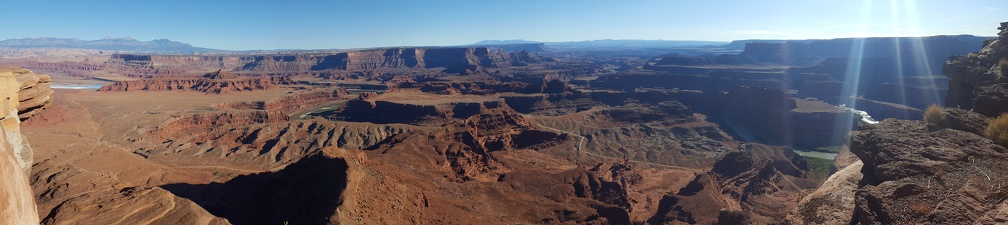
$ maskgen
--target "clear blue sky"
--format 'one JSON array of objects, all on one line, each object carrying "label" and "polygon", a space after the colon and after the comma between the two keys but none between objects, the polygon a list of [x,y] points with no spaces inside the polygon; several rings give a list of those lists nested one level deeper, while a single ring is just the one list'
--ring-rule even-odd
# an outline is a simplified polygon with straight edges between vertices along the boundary
[{"label": "clear blue sky", "polygon": [[604,39],[642,39],[727,41],[741,39],[802,39],[875,36],[918,36],[944,34],[967,34],[994,36],[999,22],[1008,21],[1008,4],[1005,0],[931,1],[838,0],[834,1],[797,0],[793,1],[760,1],[750,0],[688,1],[591,1],[587,0],[555,1],[404,0],[400,1],[237,1],[199,0],[131,1],[4,1],[0,3],[0,39],[34,37],[71,37],[89,40],[107,37],[132,37],[139,40],[166,38],[203,47],[234,50],[267,49],[302,49],[445,45],[467,44],[483,40],[523,39],[541,41],[570,41]]}]

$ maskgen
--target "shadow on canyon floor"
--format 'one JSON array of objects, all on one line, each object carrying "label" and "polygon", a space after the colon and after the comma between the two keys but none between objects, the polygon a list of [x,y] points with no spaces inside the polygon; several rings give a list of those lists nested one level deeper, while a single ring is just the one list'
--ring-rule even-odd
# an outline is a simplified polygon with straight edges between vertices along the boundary
[{"label": "shadow on canyon floor", "polygon": [[239,176],[224,183],[196,184],[169,184],[161,187],[179,196],[192,200],[214,215],[226,218],[233,224],[326,224],[338,206],[342,205],[341,194],[346,189],[348,164],[344,159],[327,157],[323,154],[315,154],[289,166],[279,171]]}]

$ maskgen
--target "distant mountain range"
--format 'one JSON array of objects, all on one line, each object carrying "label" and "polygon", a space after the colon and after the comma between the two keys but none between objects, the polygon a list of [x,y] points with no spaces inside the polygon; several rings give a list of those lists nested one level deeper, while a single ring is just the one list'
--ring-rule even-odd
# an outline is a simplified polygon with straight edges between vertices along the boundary
[{"label": "distant mountain range", "polygon": [[41,37],[39,38],[32,38],[10,39],[0,41],[0,48],[59,48],[92,49],[149,53],[172,54],[187,54],[217,52],[224,52],[224,50],[195,47],[189,44],[165,39],[157,39],[150,41],[140,41],[130,38],[105,38],[97,40],[82,40],[75,38],[61,38]]},{"label": "distant mountain range", "polygon": [[518,39],[515,39],[511,40],[486,40],[480,41],[472,44],[470,44],[474,46],[495,45],[501,45],[522,44],[543,43],[543,42]]}]

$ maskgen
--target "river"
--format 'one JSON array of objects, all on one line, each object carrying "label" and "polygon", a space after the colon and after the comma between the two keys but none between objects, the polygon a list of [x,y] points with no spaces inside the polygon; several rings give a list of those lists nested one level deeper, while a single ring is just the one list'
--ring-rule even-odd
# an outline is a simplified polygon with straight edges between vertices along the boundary
[{"label": "river", "polygon": [[60,84],[52,83],[54,84],[50,84],[50,88],[55,89],[69,89],[88,90],[97,90],[103,86],[105,84]]}]

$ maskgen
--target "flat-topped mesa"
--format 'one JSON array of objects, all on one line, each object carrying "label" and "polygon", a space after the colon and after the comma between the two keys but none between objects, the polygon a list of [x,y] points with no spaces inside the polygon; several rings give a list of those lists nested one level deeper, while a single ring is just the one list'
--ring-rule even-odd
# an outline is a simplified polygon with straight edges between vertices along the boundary
[{"label": "flat-topped mesa", "polygon": [[212,73],[207,75],[203,78],[149,78],[130,81],[120,81],[104,86],[97,91],[106,92],[145,91],[195,91],[207,93],[223,94],[230,92],[240,92],[245,91],[268,90],[277,85],[288,85],[296,83],[288,77],[263,77],[226,79],[229,77],[237,77],[226,72],[217,72],[216,74]]},{"label": "flat-topped mesa", "polygon": [[745,43],[744,51],[737,55],[725,54],[715,56],[697,57],[674,55],[667,55],[660,60],[654,65],[700,66],[709,65],[770,65],[795,66],[810,66],[821,62],[823,58],[814,54],[807,43],[793,41],[779,43],[763,42],[757,42]]},{"label": "flat-topped mesa", "polygon": [[130,54],[112,54],[101,67],[106,70],[119,72],[131,77],[144,77],[152,75],[181,74],[186,74],[195,71],[220,70],[232,70],[243,65],[252,60],[252,56],[244,56],[224,55],[220,56],[206,55],[152,55]]},{"label": "flat-topped mesa", "polygon": [[216,104],[215,107],[228,109],[249,110],[260,110],[280,112],[284,114],[289,114],[334,101],[348,98],[347,93],[342,89],[334,90],[312,91],[293,94],[265,101],[250,101],[232,102]]},{"label": "flat-topped mesa", "polygon": [[165,123],[149,131],[150,134],[161,137],[167,137],[174,138],[181,136],[192,135],[194,132],[213,129],[219,127],[232,127],[266,123],[273,123],[289,121],[289,117],[278,112],[256,111],[247,111],[245,112],[234,112],[212,113],[195,114],[178,118]]},{"label": "flat-topped mesa", "polygon": [[349,101],[335,114],[326,118],[336,120],[378,123],[399,123],[419,125],[432,124],[444,124],[455,120],[468,118],[473,115],[479,114],[487,110],[506,106],[502,100],[493,97],[468,95],[440,96],[419,92],[403,91],[401,92],[389,92],[379,95],[373,93],[369,94],[363,93],[357,98]]},{"label": "flat-topped mesa", "polygon": [[741,57],[750,57],[759,62],[767,64],[783,65],[806,66],[814,65],[822,61],[822,57],[816,56],[810,49],[808,44],[800,42],[768,43],[766,42],[754,42],[752,43],[747,43],[743,52],[738,55]]},{"label": "flat-topped mesa", "polygon": [[205,74],[204,75],[205,78],[216,80],[229,79],[236,79],[239,77],[238,76],[230,72],[224,71],[221,69],[219,69],[215,72],[213,72]]},{"label": "flat-topped mesa", "polygon": [[461,73],[467,70],[473,71],[483,68],[496,68],[514,66],[520,66],[545,61],[541,57],[525,52],[506,53],[502,51],[493,51],[486,47],[453,48],[447,47],[443,48],[403,48],[364,50],[331,54],[255,56],[252,61],[247,63],[238,69],[242,72],[287,72],[333,70],[364,70],[387,69],[422,68],[444,68],[446,73]]},{"label": "flat-topped mesa", "polygon": [[487,47],[428,47],[426,48],[396,48],[363,50],[334,53],[250,55],[225,55],[221,56],[205,55],[194,56],[190,55],[155,55],[113,54],[101,67],[106,70],[115,71],[134,77],[147,77],[156,75],[187,74],[196,71],[220,70],[251,74],[314,74],[320,71],[360,71],[382,69],[416,69],[421,68],[430,69],[439,68],[448,73],[460,73],[475,72],[490,68],[501,68],[515,66],[522,66],[551,60],[525,51],[508,53],[501,50],[495,51]]}]

